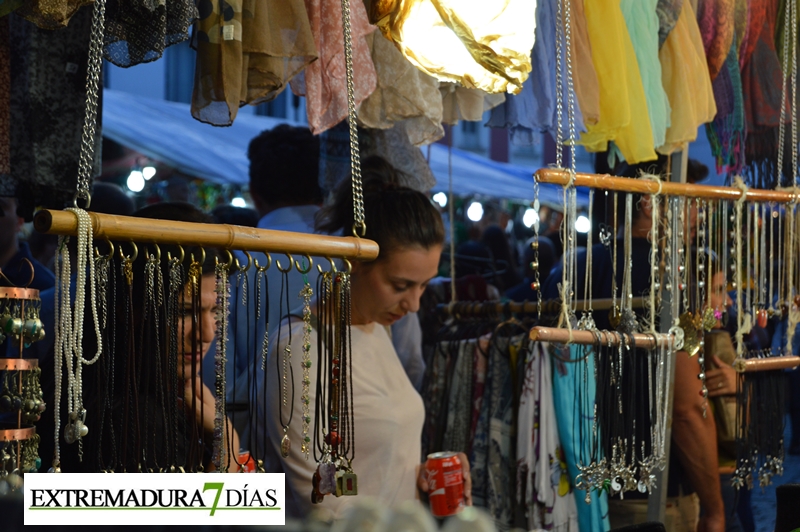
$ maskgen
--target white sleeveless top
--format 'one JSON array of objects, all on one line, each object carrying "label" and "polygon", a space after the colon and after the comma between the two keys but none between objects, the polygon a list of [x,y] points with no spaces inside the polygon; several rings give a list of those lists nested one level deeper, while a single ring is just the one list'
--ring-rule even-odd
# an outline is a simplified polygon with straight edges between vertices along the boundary
[{"label": "white sleeveless top", "polygon": [[[302,436],[302,321],[293,316],[291,329],[292,341],[292,365],[294,372],[294,391],[293,418],[288,431],[292,444],[290,456],[284,459],[280,453],[280,444],[283,434],[278,408],[281,404],[275,360],[276,344],[281,354],[289,336],[289,329],[285,319],[278,342],[273,341],[267,361],[267,397],[268,411],[265,428],[262,419],[263,406],[262,374],[258,377],[259,389],[257,395],[259,405],[255,435],[267,445],[259,454],[265,457],[266,472],[284,472],[286,476],[286,507],[288,516],[302,518],[314,508],[328,509],[337,517],[360,498],[373,497],[389,508],[416,497],[416,468],[421,464],[421,437],[425,414],[422,399],[407,377],[385,328],[376,323],[352,327],[352,371],[355,453],[352,467],[358,478],[358,496],[326,496],[320,505],[311,504],[312,477],[317,467],[312,450],[307,461],[300,451]],[[317,369],[317,332],[315,328],[311,334],[310,404],[309,409],[311,420],[309,431],[313,443]],[[287,404],[283,414],[285,423],[288,419],[289,408]],[[291,388],[286,393],[291,397]]]}]

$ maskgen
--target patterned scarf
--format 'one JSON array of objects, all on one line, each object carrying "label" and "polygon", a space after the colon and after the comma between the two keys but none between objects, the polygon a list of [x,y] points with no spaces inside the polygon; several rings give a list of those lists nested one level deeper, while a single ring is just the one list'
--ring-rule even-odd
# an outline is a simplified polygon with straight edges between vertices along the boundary
[{"label": "patterned scarf", "polygon": [[748,22],[747,35],[758,35],[751,55],[743,63],[741,73],[747,136],[745,147],[746,166],[745,173],[748,186],[755,186],[759,188],[773,188],[779,184],[776,161],[781,99],[782,69],[775,47],[774,35],[777,16],[778,0],[761,0],[766,5],[765,16],[761,18],[759,10],[750,9],[753,16]]},{"label": "patterned scarf", "polygon": [[706,124],[706,130],[716,162],[716,169],[718,174],[726,174],[729,178],[742,172],[745,163],[744,156],[745,129],[744,104],[736,41],[734,41],[722,69],[712,84],[717,110],[717,114],[713,122]]},{"label": "patterned scarf", "polygon": [[698,5],[697,17],[706,54],[711,80],[715,79],[721,70],[728,56],[734,34],[734,16],[735,4],[734,0],[703,0]]}]

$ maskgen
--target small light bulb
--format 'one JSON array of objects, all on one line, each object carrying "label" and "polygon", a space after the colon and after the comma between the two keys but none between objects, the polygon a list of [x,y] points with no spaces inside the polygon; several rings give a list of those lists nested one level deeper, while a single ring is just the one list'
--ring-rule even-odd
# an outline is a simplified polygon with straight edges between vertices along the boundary
[{"label": "small light bulb", "polygon": [[140,192],[144,189],[145,185],[145,180],[142,172],[137,170],[133,170],[129,175],[126,182],[128,188],[133,192]]}]

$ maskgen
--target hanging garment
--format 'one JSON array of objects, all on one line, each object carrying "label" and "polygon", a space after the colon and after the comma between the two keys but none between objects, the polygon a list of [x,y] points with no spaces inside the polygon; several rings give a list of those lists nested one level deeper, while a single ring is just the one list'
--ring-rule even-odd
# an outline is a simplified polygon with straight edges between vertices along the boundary
[{"label": "hanging garment", "polygon": [[[556,67],[555,58],[556,0],[539,1],[536,10],[536,38],[532,53],[532,74],[525,82],[520,93],[516,95],[509,95],[504,103],[493,109],[487,126],[509,129],[511,143],[518,145],[530,145],[537,141],[540,130],[554,131],[556,118]],[[592,61],[582,0],[572,1],[572,19],[573,85],[577,97],[576,114],[576,131],[584,131],[584,114],[590,123],[595,123],[599,118],[599,90],[596,73]],[[565,113],[563,124],[568,124]],[[568,94],[565,89],[565,101]]]},{"label": "hanging garment", "polygon": [[[594,375],[594,359],[590,356],[580,362],[569,363],[555,362],[552,374],[554,405],[560,440],[571,479],[575,479],[579,473],[577,466],[581,463],[587,464],[591,455],[591,437],[580,438],[580,434],[591,435],[593,419],[593,407],[595,400],[595,381],[591,377],[582,382],[584,375]],[[607,494],[593,491],[591,495],[591,504],[585,503],[586,491],[575,488],[574,493],[580,530],[609,531]],[[564,350],[563,357],[568,353],[571,360],[579,360],[583,357],[579,351],[580,347],[572,345]],[[581,402],[577,400],[579,385],[585,386]],[[546,349],[557,349],[554,345]]]},{"label": "hanging garment", "polygon": [[457,347],[457,357],[454,363],[450,384],[445,433],[442,448],[448,451],[459,452],[468,452],[471,438],[472,404],[472,389],[474,354],[476,347],[476,340],[470,339],[459,343]]},{"label": "hanging garment", "polygon": [[504,93],[490,94],[478,89],[467,88],[453,83],[443,82],[438,86],[442,96],[443,114],[443,123],[450,125],[456,125],[460,120],[471,121],[483,121],[483,113],[501,104],[505,101]]},{"label": "hanging garment", "polygon": [[709,74],[711,81],[717,76],[727,58],[734,35],[734,22],[735,0],[702,0],[698,3],[697,14],[697,19],[707,60]]},{"label": "hanging garment", "polygon": [[[11,118],[11,179],[0,179],[0,195],[15,196],[20,200],[23,213],[32,214],[34,206],[44,205],[53,208],[61,208],[73,199],[76,188],[86,101],[86,73],[92,14],[92,9],[82,9],[71,19],[68,27],[57,31],[43,30],[14,14],[9,15],[10,30],[11,84],[10,108]],[[101,104],[100,100],[94,139],[94,163],[92,176],[99,175],[101,166]],[[102,100],[102,89],[98,97]]]},{"label": "hanging garment", "polygon": [[16,9],[15,13],[33,23],[40,28],[52,30],[59,29],[67,26],[70,20],[82,6],[92,4],[94,0],[23,0],[22,4]]},{"label": "hanging garment", "polygon": [[714,120],[706,125],[706,131],[716,163],[716,170],[718,174],[724,174],[729,176],[741,174],[745,163],[745,133],[744,104],[742,90],[741,76],[738,65],[737,45],[735,40],[731,47],[728,58],[719,74],[712,83],[713,92],[717,110]]},{"label": "hanging garment", "polygon": [[[110,0],[106,3],[106,13],[104,37],[104,57],[110,62],[120,67],[128,67],[156,60],[162,57],[165,48],[189,39],[189,28],[198,15],[194,0]],[[197,2],[204,9],[210,9],[211,0]]]},{"label": "hanging garment", "polygon": [[634,49],[620,7],[620,0],[597,0],[585,3],[585,11],[593,61],[597,72],[600,89],[600,118],[596,124],[587,125],[588,132],[581,135],[580,143],[590,151],[606,151],[609,141],[615,142],[626,161],[632,164],[652,160],[656,157],[643,84]]},{"label": "hanging garment", "polygon": [[514,411],[513,399],[514,391],[508,352],[509,342],[520,343],[522,338],[499,338],[495,335],[489,346],[486,380],[480,414],[474,437],[472,466],[473,496],[474,504],[485,508],[500,527],[507,528],[513,523],[516,455],[512,444]]},{"label": "hanging garment", "polygon": [[227,126],[233,123],[240,106],[247,104],[255,105],[275,98],[304,67],[318,57],[308,15],[302,0],[225,0],[221,2],[204,0],[199,3],[199,17],[193,40],[197,53],[191,115],[198,120],[218,126]]},{"label": "hanging garment", "polygon": [[483,406],[484,393],[486,389],[486,381],[488,366],[487,352],[488,352],[488,338],[480,338],[477,343],[477,347],[474,352],[473,371],[473,383],[471,427],[470,432],[471,436],[470,449],[467,456],[473,456],[474,450],[474,443],[476,438],[480,416]]},{"label": "hanging garment", "polygon": [[667,96],[662,83],[661,74],[661,68],[658,57],[658,40],[659,22],[656,10],[658,0],[622,0],[621,9],[632,41],[643,83],[654,143],[654,146],[662,146],[665,141],[666,130],[669,125],[670,110]]},{"label": "hanging garment", "polygon": [[659,38],[658,45],[660,49],[669,34],[673,29],[676,24],[680,14],[682,7],[683,0],[658,0],[656,11],[659,22]]},{"label": "hanging garment", "polygon": [[405,130],[411,143],[416,146],[434,142],[444,135],[442,124],[442,97],[438,90],[438,80],[414,67],[389,40],[374,32],[365,37],[371,52],[377,77],[377,87],[373,93],[361,103],[358,109],[358,121],[367,128],[388,129],[398,122],[403,121]]},{"label": "hanging garment", "polygon": [[[596,124],[600,116],[600,91],[597,73],[593,62],[591,44],[589,37],[584,5],[583,0],[571,0],[572,44],[572,55],[574,63],[573,81],[578,102],[578,113],[581,117],[581,124]],[[580,131],[584,131],[582,125]]]},{"label": "hanging garment", "polygon": [[[294,80],[291,84],[294,93],[306,97],[306,103],[309,126],[313,134],[318,134],[336,125],[348,116],[347,90],[341,3],[331,0],[304,0],[316,47],[319,52],[319,60],[312,63],[306,68],[301,79]],[[377,76],[373,62],[370,49],[365,37],[376,29],[368,22],[363,2],[351,2],[351,24],[355,103],[357,107],[377,88]]]},{"label": "hanging garment", "polygon": [[[778,151],[778,138],[783,76],[780,61],[776,52],[774,38],[778,4],[777,0],[764,0],[767,6],[766,14],[763,18],[755,47],[752,54],[741,70],[747,136],[745,145],[746,173],[749,186],[755,186],[759,188],[773,188],[779,184],[781,176],[777,176],[776,155]],[[759,31],[748,26],[748,33]],[[791,153],[793,148],[789,147],[784,153]],[[759,21],[753,18],[754,24]]]},{"label": "hanging garment", "polygon": [[524,499],[517,499],[527,510],[527,530],[545,529],[565,532],[578,530],[577,512],[563,448],[560,444],[554,406],[550,357],[545,344],[536,343],[527,351],[520,394],[517,439],[518,497],[524,492]]},{"label": "hanging garment", "polygon": [[422,395],[426,414],[422,437],[422,444],[423,456],[435,452],[443,450],[442,444],[446,415],[449,357],[451,347],[450,342],[438,342],[431,360],[427,362],[425,380]]},{"label": "hanging garment", "polygon": [[[739,40],[739,65],[742,69],[750,60],[758,43],[767,15],[768,0],[751,0],[746,3],[746,9],[735,13],[740,16],[737,22],[737,33],[741,33]],[[770,9],[770,20],[772,23],[772,29],[774,33],[777,14],[777,5],[772,5]]]},{"label": "hanging garment", "polygon": [[698,126],[713,120],[716,113],[716,107],[701,36],[690,3],[684,1],[680,18],[659,52],[662,74],[662,82],[668,97],[670,108],[670,125],[667,130],[664,144],[657,149],[661,154],[670,154],[696,139]]},{"label": "hanging garment", "polygon": [[11,61],[9,35],[9,19],[5,17],[0,17],[0,181],[10,181],[10,134],[11,130],[10,113],[10,103],[11,81],[10,77]]}]

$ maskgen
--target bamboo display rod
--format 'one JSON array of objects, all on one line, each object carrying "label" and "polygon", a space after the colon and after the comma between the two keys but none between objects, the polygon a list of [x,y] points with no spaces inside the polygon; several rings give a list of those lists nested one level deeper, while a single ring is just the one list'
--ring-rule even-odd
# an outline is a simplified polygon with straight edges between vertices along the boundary
[{"label": "bamboo display rod", "polygon": [[[659,192],[659,183],[652,180],[620,177],[598,174],[576,173],[574,185],[597,189],[646,194],[655,194]],[[662,195],[691,197],[696,198],[719,199],[734,201],[741,197],[742,191],[735,187],[715,186],[661,181],[660,186],[660,191]],[[757,189],[747,189],[746,201],[754,202],[792,203],[796,197],[793,192],[785,191]],[[538,170],[534,175],[537,182],[564,185],[570,184],[569,173],[563,170],[546,168]]]},{"label": "bamboo display rod", "polygon": [[[515,302],[458,302],[451,304],[437,304],[437,310],[441,312],[468,316],[472,315],[493,314],[501,315],[506,312],[515,313],[534,313],[538,311],[538,302],[531,301]],[[592,311],[601,311],[613,309],[615,301],[612,298],[591,300]],[[561,300],[548,300],[542,302],[542,313],[553,314],[561,311]],[[632,308],[645,308],[647,301],[644,297],[636,297],[631,300]],[[578,300],[575,304],[582,310],[588,310],[588,300]],[[620,299],[615,302],[619,304]]]},{"label": "bamboo display rod", "polygon": [[[362,238],[329,236],[262,229],[224,224],[211,224],[141,218],[93,213],[89,212],[92,222],[93,232],[95,239],[103,239],[161,244],[178,244],[186,246],[201,246],[269,253],[283,253],[352,259],[362,261],[374,260],[378,256],[379,248],[376,242]],[[77,232],[77,218],[71,211],[43,210],[35,214],[34,223],[36,230],[42,233],[75,236]]]},{"label": "bamboo display rod", "polygon": [[780,370],[797,367],[800,363],[800,356],[778,356],[774,357],[746,359],[736,358],[733,365],[735,370],[740,373],[746,373],[760,371]]},{"label": "bamboo display rod", "polygon": [[[557,328],[537,326],[530,329],[529,338],[534,341],[565,344],[570,343],[570,331],[564,328]],[[626,342],[632,337],[636,347],[649,349],[659,346],[667,346],[670,335],[656,333],[655,335],[649,334],[636,333],[632,335],[625,335]],[[599,339],[594,332],[590,331],[573,329],[571,343],[582,345],[596,345]],[[621,335],[612,331],[599,331],[602,345],[619,346]]]}]

